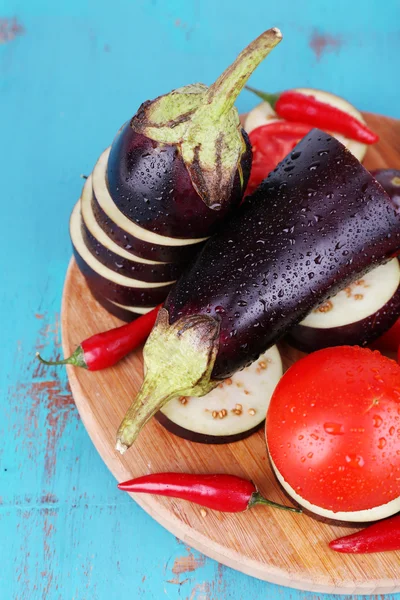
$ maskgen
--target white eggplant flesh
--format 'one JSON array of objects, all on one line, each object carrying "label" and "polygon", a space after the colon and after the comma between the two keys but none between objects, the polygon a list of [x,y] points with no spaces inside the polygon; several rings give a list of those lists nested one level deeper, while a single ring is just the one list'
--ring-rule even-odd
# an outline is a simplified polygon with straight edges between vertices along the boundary
[{"label": "white eggplant flesh", "polygon": [[190,441],[205,443],[227,443],[244,439],[260,428],[263,424],[272,394],[283,373],[281,357],[277,347],[273,346],[256,361],[243,370],[236,373],[230,378],[220,384],[206,396],[199,398],[195,397],[179,398],[173,399],[158,412],[155,418],[171,432]]}]

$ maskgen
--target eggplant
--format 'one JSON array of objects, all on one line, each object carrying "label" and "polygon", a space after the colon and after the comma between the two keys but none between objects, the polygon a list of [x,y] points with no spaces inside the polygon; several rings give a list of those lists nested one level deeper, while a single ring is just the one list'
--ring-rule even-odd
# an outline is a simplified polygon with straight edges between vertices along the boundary
[{"label": "eggplant", "polygon": [[247,438],[262,427],[272,395],[283,373],[281,357],[277,347],[273,346],[254,363],[247,368],[235,374],[226,381],[221,383],[202,399],[194,397],[181,397],[172,399],[155,415],[155,419],[169,431],[178,436],[197,443],[218,444],[231,443]]},{"label": "eggplant", "polygon": [[144,102],[132,119],[121,128],[113,142],[108,162],[107,175],[109,191],[119,210],[136,225],[151,232],[175,238],[196,238],[209,236],[234,208],[240,204],[246,188],[250,173],[252,152],[248,136],[242,128],[234,102],[251,74],[259,64],[282,39],[280,31],[275,28],[265,32],[250,44],[210,87],[198,83],[177,89],[152,101]]},{"label": "eggplant", "polygon": [[145,259],[164,262],[186,263],[198,253],[202,243],[208,238],[181,239],[160,235],[154,232],[146,230],[127,218],[118,208],[109,192],[106,177],[107,163],[110,149],[107,149],[100,157],[93,171],[92,178],[93,191],[92,206],[96,221],[102,230],[119,246],[127,251]]},{"label": "eggplant", "polygon": [[72,212],[70,222],[70,233],[75,259],[80,270],[92,289],[96,289],[97,293],[115,302],[128,305],[136,305],[144,307],[152,307],[164,301],[174,282],[174,281],[158,283],[142,281],[127,277],[110,270],[94,257],[85,245],[82,234],[80,207],[78,202]]},{"label": "eggplant", "polygon": [[101,293],[97,292],[95,288],[91,288],[89,283],[89,288],[92,295],[99,304],[108,312],[121,320],[126,322],[130,322],[135,319],[141,315],[151,311],[154,307],[129,306],[114,302],[103,296]]},{"label": "eggplant", "polygon": [[400,251],[400,218],[389,196],[357,159],[336,139],[315,128],[301,141],[236,212],[220,231],[208,241],[197,258],[177,282],[166,300],[144,349],[146,373],[142,387],[117,432],[117,449],[123,452],[133,443],[143,425],[169,400],[177,396],[202,396],[229,376],[252,363],[312,310],[341,289]]},{"label": "eggplant", "polygon": [[370,172],[375,178],[382,186],[391,198],[394,203],[399,210],[400,208],[400,170],[392,169],[379,169]]},{"label": "eggplant", "polygon": [[311,312],[303,321],[290,330],[285,340],[295,348],[304,352],[311,352],[327,347],[343,345],[352,345],[365,346],[378,338],[392,326],[400,315],[400,271],[399,262],[396,258],[374,269]]},{"label": "eggplant", "polygon": [[174,263],[165,263],[147,260],[130,253],[116,244],[99,226],[95,218],[92,207],[92,176],[89,176],[84,186],[81,197],[82,233],[85,244],[91,253],[105,266],[112,270],[128,277],[133,277],[142,281],[155,282],[162,282],[176,280],[182,271],[183,265]]}]

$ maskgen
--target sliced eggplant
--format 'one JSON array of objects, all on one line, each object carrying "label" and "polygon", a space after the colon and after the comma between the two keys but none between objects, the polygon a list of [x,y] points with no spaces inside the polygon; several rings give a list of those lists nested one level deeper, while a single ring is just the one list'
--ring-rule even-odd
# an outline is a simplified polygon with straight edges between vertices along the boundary
[{"label": "sliced eggplant", "polygon": [[141,315],[151,311],[154,307],[127,306],[119,303],[114,302],[106,298],[97,292],[96,289],[92,289],[89,284],[89,288],[93,296],[100,305],[109,313],[125,322],[129,322],[133,320]]},{"label": "sliced eggplant", "polygon": [[[309,88],[297,88],[296,91],[307,95],[311,95],[320,101],[326,103],[339,109],[356,118],[361,122],[365,122],[363,115],[352,105],[348,101],[341,97],[331,93],[321,90]],[[262,102],[249,112],[246,118],[245,125],[245,130],[249,133],[253,130],[261,126],[280,119],[268,102]],[[359,161],[363,160],[367,149],[366,145],[351,139],[346,138],[340,134],[331,132],[338,140],[346,146]]]},{"label": "sliced eggplant", "polygon": [[244,439],[259,429],[263,424],[271,396],[283,372],[280,354],[276,346],[273,346],[254,363],[223,382],[203,398],[191,397],[181,397],[170,400],[154,417],[170,432],[193,442],[217,444],[228,443]]},{"label": "sliced eggplant", "polygon": [[364,346],[375,340],[391,327],[400,315],[400,269],[398,259],[392,259],[391,261],[374,269],[356,281],[312,311],[303,321],[289,332],[287,340],[290,345],[304,352],[311,352],[327,347],[341,345],[357,345]]},{"label": "sliced eggplant", "polygon": [[108,236],[112,238],[117,245],[142,257],[153,261],[170,262],[188,262],[199,250],[206,238],[187,239],[164,236],[144,229],[126,217],[119,209],[113,200],[108,189],[106,174],[107,165],[110,149],[109,147],[100,157],[92,173],[93,197],[93,211],[98,224]]},{"label": "sliced eggplant", "polygon": [[94,257],[85,245],[82,233],[82,225],[79,201],[72,211],[70,222],[70,234],[75,258],[79,268],[89,283],[91,288],[96,290],[101,295],[115,302],[127,305],[134,305],[152,307],[164,301],[174,282],[160,283],[145,282],[124,276],[109,269]]},{"label": "sliced eggplant", "polygon": [[179,276],[183,267],[175,263],[162,263],[148,260],[134,255],[117,245],[101,228],[98,224],[93,213],[92,204],[92,176],[89,176],[83,188],[81,199],[82,233],[85,244],[92,254],[104,265],[114,271],[128,277],[150,282],[162,282],[176,280]]}]

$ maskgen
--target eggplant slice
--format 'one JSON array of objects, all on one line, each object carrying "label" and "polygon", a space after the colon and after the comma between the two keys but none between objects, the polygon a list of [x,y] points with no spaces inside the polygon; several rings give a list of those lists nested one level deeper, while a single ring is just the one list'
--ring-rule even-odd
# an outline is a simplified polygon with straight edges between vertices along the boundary
[{"label": "eggplant slice", "polygon": [[110,148],[108,148],[100,157],[92,173],[93,197],[93,212],[99,225],[107,235],[113,239],[116,244],[137,255],[150,260],[165,262],[181,262],[185,263],[196,254],[206,238],[187,239],[164,236],[145,229],[133,222],[120,211],[112,198],[108,189],[106,171]]},{"label": "eggplant slice", "polygon": [[341,345],[357,345],[364,346],[372,342],[388,330],[395,322],[400,315],[400,266],[396,258],[374,269],[356,281],[312,311],[302,322],[291,330],[287,337],[288,343],[297,349],[306,352],[311,352],[327,347]]},{"label": "eggplant slice", "polygon": [[75,258],[79,268],[89,283],[91,288],[95,288],[99,294],[115,302],[127,305],[134,305],[152,307],[164,301],[174,282],[158,283],[146,282],[127,277],[110,270],[94,257],[86,246],[82,235],[80,205],[78,201],[72,212],[70,222],[70,234]]},{"label": "eggplant slice", "polygon": [[193,442],[218,444],[228,443],[244,439],[262,427],[271,396],[283,373],[280,353],[275,345],[254,363],[223,382],[208,394],[202,398],[193,397],[172,399],[154,416],[168,431]]}]

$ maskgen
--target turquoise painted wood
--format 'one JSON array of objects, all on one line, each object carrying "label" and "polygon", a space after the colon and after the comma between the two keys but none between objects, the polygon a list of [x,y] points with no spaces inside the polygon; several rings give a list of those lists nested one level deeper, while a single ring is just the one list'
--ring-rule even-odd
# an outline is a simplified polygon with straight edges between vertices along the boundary
[{"label": "turquoise painted wood", "polygon": [[[37,348],[50,357],[60,351],[59,312],[63,281],[70,254],[67,226],[69,214],[83,184],[79,174],[88,173],[100,152],[109,144],[118,127],[135,112],[141,101],[187,83],[198,81],[210,83],[244,46],[264,28],[280,26],[286,39],[251,79],[254,86],[274,90],[296,86],[317,86],[343,95],[362,109],[400,117],[398,73],[400,5],[397,0],[377,1],[294,2],[203,0],[68,0],[0,0],[0,174],[1,178],[0,293],[1,334],[0,405],[0,600],[107,600],[124,596],[134,599],[244,600],[248,598],[298,600],[317,596],[267,584],[232,571],[188,549],[158,525],[116,487],[114,481],[94,449],[78,417],[62,369],[46,371],[36,365],[34,355]],[[249,109],[255,101],[245,92],[237,102],[241,112]]]}]

